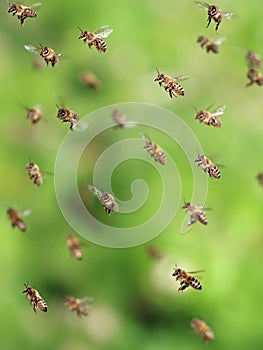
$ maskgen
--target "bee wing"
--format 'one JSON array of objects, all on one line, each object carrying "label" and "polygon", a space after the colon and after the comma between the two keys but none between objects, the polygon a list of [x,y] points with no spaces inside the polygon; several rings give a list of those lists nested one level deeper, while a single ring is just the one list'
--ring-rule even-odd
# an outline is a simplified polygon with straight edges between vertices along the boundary
[{"label": "bee wing", "polygon": [[102,194],[101,191],[99,191],[96,187],[92,185],[88,185],[88,189],[94,194],[98,197],[100,198]]},{"label": "bee wing", "polygon": [[188,271],[189,274],[193,274],[205,272],[205,270],[199,270],[195,271]]},{"label": "bee wing", "polygon": [[229,20],[231,20],[234,15],[234,13],[222,13],[222,16]]},{"label": "bee wing", "polygon": [[22,216],[28,216],[32,213],[32,209],[26,209],[24,210],[20,213]]},{"label": "bee wing", "polygon": [[38,48],[32,45],[24,45],[24,48],[28,51],[36,55],[37,53],[38,55],[39,50]]},{"label": "bee wing", "polygon": [[94,299],[91,297],[86,297],[88,296],[81,298],[80,300],[81,304],[84,304],[93,302]]},{"label": "bee wing", "polygon": [[77,124],[73,125],[73,131],[83,132],[84,131],[88,128],[88,123],[87,123],[83,121],[79,121]]},{"label": "bee wing", "polygon": [[178,76],[176,77],[172,78],[177,82],[189,79],[189,76]]},{"label": "bee wing", "polygon": [[225,37],[221,37],[223,38],[220,38],[214,41],[214,44],[219,45],[227,39]]},{"label": "bee wing", "polygon": [[125,128],[135,127],[136,126],[136,122],[132,121],[126,121],[125,124]]},{"label": "bee wing", "polygon": [[39,2],[34,4],[33,3],[32,8],[37,8],[43,5],[41,4],[43,3]]},{"label": "bee wing", "polygon": [[224,114],[226,107],[225,105],[219,107],[210,115],[215,116],[220,116]]},{"label": "bee wing", "polygon": [[196,5],[200,8],[204,10],[207,10],[210,5],[207,3],[203,2],[195,1]]},{"label": "bee wing", "polygon": [[93,32],[100,38],[106,38],[112,33],[113,29],[111,29],[107,26],[109,25],[104,26],[100,27],[97,31]]}]

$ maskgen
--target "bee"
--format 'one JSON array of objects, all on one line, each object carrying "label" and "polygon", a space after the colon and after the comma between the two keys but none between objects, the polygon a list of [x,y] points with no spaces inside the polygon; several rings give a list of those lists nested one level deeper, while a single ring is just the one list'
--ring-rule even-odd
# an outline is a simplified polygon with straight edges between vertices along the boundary
[{"label": "bee", "polygon": [[197,39],[197,43],[200,43],[201,48],[205,48],[207,53],[208,53],[211,51],[216,54],[219,52],[218,46],[224,41],[225,41],[225,38],[221,38],[214,41],[211,39],[207,37],[201,36],[200,35]]},{"label": "bee", "polygon": [[30,214],[31,211],[30,210],[26,210],[21,213],[20,213],[16,210],[14,208],[10,208],[7,210],[7,214],[11,222],[12,227],[17,227],[21,230],[19,231],[25,232],[27,228],[25,221],[23,220],[21,216],[25,216]]},{"label": "bee", "polygon": [[74,256],[77,260],[81,260],[83,257],[82,249],[81,248],[81,244],[79,240],[71,234],[69,235],[68,236],[66,241],[68,246],[68,247]]},{"label": "bee", "polygon": [[33,305],[33,310],[36,314],[37,307],[40,311],[45,312],[47,312],[47,305],[45,301],[40,295],[37,290],[27,284],[23,284],[25,285],[25,289],[21,292],[26,294],[26,298],[29,299],[31,305],[32,303]]},{"label": "bee", "polygon": [[112,115],[113,119],[116,123],[115,128],[124,128],[133,127],[137,124],[134,122],[130,122],[126,121],[125,113],[122,111],[118,109],[114,109],[116,110],[113,110]]},{"label": "bee", "polygon": [[195,118],[196,119],[205,124],[210,126],[211,125],[215,127],[220,128],[222,124],[221,120],[220,120],[219,116],[223,115],[226,108],[226,106],[219,106],[215,111],[211,112],[207,110],[200,110],[195,112],[197,112]]},{"label": "bee", "polygon": [[32,180],[33,180],[34,185],[39,186],[41,186],[43,182],[42,174],[38,165],[32,162],[29,162],[26,166],[27,172],[28,170],[29,179]]},{"label": "bee", "polygon": [[183,291],[190,286],[191,287],[197,290],[202,290],[202,286],[201,284],[195,277],[191,276],[191,274],[200,273],[198,272],[203,272],[203,270],[199,271],[187,272],[186,271],[179,268],[178,269],[176,265],[175,267],[172,276],[177,278],[175,280],[180,282],[180,286],[178,290],[178,292]]},{"label": "bee", "polygon": [[173,78],[172,78],[169,76],[159,72],[157,68],[157,72],[158,74],[154,81],[156,81],[160,84],[158,85],[161,86],[169,93],[170,98],[176,97],[179,96],[185,96],[184,89],[179,83],[179,82],[187,79],[190,77],[184,76],[180,76]]},{"label": "bee", "polygon": [[191,322],[191,326],[195,331],[198,334],[202,336],[205,342],[207,342],[215,339],[214,333],[213,332],[203,320],[198,319],[194,318]]},{"label": "bee", "polygon": [[113,29],[110,29],[107,24],[106,26],[103,26],[96,31],[94,32],[90,32],[86,30],[82,30],[82,29],[78,27],[78,28],[81,32],[80,36],[79,34],[79,39],[81,39],[86,43],[87,43],[90,49],[94,45],[98,51],[101,52],[106,52],[107,48],[107,44],[106,43],[103,39],[107,38],[111,33],[112,33]]},{"label": "bee", "polygon": [[220,179],[221,175],[220,171],[216,165],[212,163],[212,162],[209,158],[204,155],[198,155],[198,156],[195,160],[195,161],[205,172],[209,174],[209,176],[216,179]]},{"label": "bee", "polygon": [[167,158],[167,157],[163,150],[156,144],[151,141],[144,135],[142,135],[143,138],[146,142],[144,146],[144,147],[149,154],[153,157],[156,162],[158,162],[163,165],[166,164]]},{"label": "bee", "polygon": [[208,13],[208,20],[207,18],[208,23],[206,27],[207,28],[210,24],[212,19],[214,20],[216,24],[215,30],[217,33],[220,24],[222,20],[224,17],[229,20],[232,19],[233,15],[233,13],[223,13],[218,6],[212,5],[207,4],[209,3],[203,2],[195,1],[196,5],[200,8],[207,11]]},{"label": "bee", "polygon": [[65,108],[58,105],[57,106],[58,110],[57,117],[59,119],[63,122],[61,123],[69,122],[70,124],[70,129],[72,132],[75,125],[78,121],[79,119],[78,114],[71,110]]},{"label": "bee", "polygon": [[96,187],[92,185],[88,185],[89,190],[95,194],[98,198],[102,205],[104,206],[105,210],[106,213],[109,214],[113,211],[114,212],[118,211],[118,204],[115,199],[111,194],[107,192],[103,192],[99,191]]},{"label": "bee", "polygon": [[67,296],[64,298],[64,302],[68,309],[74,312],[79,316],[88,316],[88,310],[90,307],[91,306],[85,304],[92,302],[93,299],[89,297],[80,298],[76,298],[72,296]]},{"label": "bee", "polygon": [[161,260],[163,257],[163,256],[158,248],[154,245],[149,245],[147,248],[147,252],[150,257],[157,261]]},{"label": "bee", "polygon": [[25,6],[21,4],[10,4],[7,0],[8,5],[9,5],[8,9],[8,13],[10,13],[14,16],[17,16],[18,20],[20,20],[21,26],[24,24],[25,19],[30,18],[35,18],[37,17],[37,13],[34,9],[42,5],[40,4],[42,3],[37,3],[33,5],[32,6],[32,7]]},{"label": "bee", "polygon": [[58,62],[59,64],[59,60],[62,55],[63,54],[57,54],[53,49],[46,46],[43,47],[40,43],[40,47],[36,47],[32,45],[24,45],[24,48],[28,51],[34,54],[38,54],[39,53],[42,58],[43,58],[47,65],[50,63],[53,68]]},{"label": "bee", "polygon": [[43,117],[39,108],[27,108],[26,106],[26,112],[27,110],[26,117],[26,118],[31,120],[31,122],[33,125],[38,123],[42,118],[43,120]]},{"label": "bee", "polygon": [[263,186],[263,172],[260,172],[257,176],[256,178],[261,186],[262,184]]},{"label": "bee", "polygon": [[251,68],[255,67],[259,68],[261,65],[261,56],[257,53],[253,51],[249,50],[245,50],[245,57],[247,61],[248,67]]},{"label": "bee", "polygon": [[206,225],[208,224],[208,220],[203,212],[204,208],[205,207],[200,207],[193,204],[189,202],[185,202],[182,208],[183,209],[187,210],[186,211],[190,216],[190,221],[188,222],[188,226],[192,226],[194,224],[198,221],[204,225]]},{"label": "bee", "polygon": [[260,86],[262,86],[263,84],[263,75],[257,70],[253,68],[252,68],[248,70],[247,76],[250,81],[250,82],[246,84],[247,87],[253,85],[254,83]]},{"label": "bee", "polygon": [[82,73],[80,76],[80,80],[84,85],[88,86],[94,90],[98,91],[101,87],[101,83],[95,74],[91,73],[92,72],[88,72],[86,73]]}]

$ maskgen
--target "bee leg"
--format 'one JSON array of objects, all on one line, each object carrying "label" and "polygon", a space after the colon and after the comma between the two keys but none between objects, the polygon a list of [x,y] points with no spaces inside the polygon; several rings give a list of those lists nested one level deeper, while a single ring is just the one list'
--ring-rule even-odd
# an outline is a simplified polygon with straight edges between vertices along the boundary
[{"label": "bee leg", "polygon": [[72,121],[70,124],[70,130],[73,131],[73,129],[74,123]]},{"label": "bee leg", "polygon": [[207,18],[208,23],[206,27],[207,28],[208,28],[211,22],[212,17],[210,16],[208,16],[208,20]]},{"label": "bee leg", "polygon": [[217,32],[220,24],[221,22],[222,21],[218,21],[216,25],[215,31]]}]

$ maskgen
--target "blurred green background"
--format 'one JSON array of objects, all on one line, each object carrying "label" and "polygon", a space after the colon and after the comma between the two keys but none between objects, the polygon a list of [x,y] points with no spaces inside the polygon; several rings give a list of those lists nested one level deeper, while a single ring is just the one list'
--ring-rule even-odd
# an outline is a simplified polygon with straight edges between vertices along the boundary
[{"label": "blurred green background", "polygon": [[[247,70],[244,54],[238,47],[254,50],[262,54],[262,38],[263,26],[260,1],[240,2],[222,0],[219,4],[224,11],[236,13],[232,21],[222,20],[217,36],[214,31],[214,22],[206,29],[206,13],[197,8],[191,0],[137,1],[98,0],[84,1],[58,1],[43,1],[36,20],[27,19],[22,29],[16,18],[7,13],[7,4],[3,1],[0,5],[0,36],[1,44],[0,67],[1,90],[0,98],[1,124],[1,239],[1,312],[0,343],[2,349],[140,349],[202,349],[206,346],[212,349],[262,349],[262,300],[263,284],[261,274],[263,248],[262,227],[262,190],[254,177],[263,169],[262,123],[262,90],[257,86],[245,88]],[[71,257],[65,242],[67,235],[72,232],[57,206],[52,176],[45,177],[43,186],[37,189],[29,181],[24,167],[30,158],[44,170],[53,171],[58,147],[70,128],[56,119],[58,96],[63,96],[67,107],[76,111],[82,117],[101,107],[116,103],[134,101],[157,104],[174,112],[185,121],[197,136],[207,155],[217,156],[224,165],[221,181],[210,181],[207,202],[213,209],[207,213],[209,224],[206,228],[197,223],[186,236],[179,233],[185,214],[181,209],[172,224],[153,243],[163,255],[162,261],[156,261],[146,252],[149,244],[131,249],[107,249],[84,241],[84,260],[78,262]],[[78,27],[95,30],[106,23],[115,30],[107,40],[108,50],[104,55],[89,49],[78,38]],[[24,44],[39,44],[50,46],[66,57],[54,68],[45,66],[38,70],[33,69],[34,57],[23,48]],[[187,270],[206,270],[199,278],[204,287],[202,292],[188,289],[182,295],[177,292],[178,285],[171,277],[175,262]],[[155,67],[170,76],[187,75],[191,78],[184,82],[186,97],[170,100],[166,92],[153,81],[156,75]],[[227,106],[222,129],[210,128],[195,121],[193,106],[200,109],[212,104]],[[94,297],[94,301],[88,318],[80,319],[64,307],[63,298],[67,294],[79,297],[87,295]],[[38,311],[36,315],[22,293],[23,285],[27,280],[38,290],[47,302],[49,309],[47,315]],[[32,214],[26,218],[28,229],[25,234],[11,227],[5,212],[10,205],[21,211],[26,208],[32,208]],[[216,339],[208,345],[189,328],[192,317],[203,318],[214,331]],[[108,144],[119,138],[136,135],[135,129],[107,133],[104,142],[95,142],[90,156],[91,164]],[[206,54],[195,41],[199,35],[226,38],[218,55]],[[42,105],[45,120],[34,126],[25,118],[24,106]],[[91,71],[97,75],[103,85],[100,91],[94,91],[80,83],[79,76],[84,71]],[[137,213],[148,217],[161,197],[157,189],[161,180],[153,176],[149,181],[150,190],[155,194],[149,197],[149,212]],[[178,165],[183,185],[183,192],[187,199],[191,197],[192,180],[187,167]],[[129,164],[120,182],[113,179],[113,188],[118,192],[130,186],[125,176],[131,169]],[[169,154],[173,147],[168,139],[149,132]],[[149,177],[148,166],[142,162],[133,165],[145,180]],[[79,176],[83,184],[91,178],[92,168],[80,168]],[[98,211],[104,211],[95,197],[91,205]]]}]

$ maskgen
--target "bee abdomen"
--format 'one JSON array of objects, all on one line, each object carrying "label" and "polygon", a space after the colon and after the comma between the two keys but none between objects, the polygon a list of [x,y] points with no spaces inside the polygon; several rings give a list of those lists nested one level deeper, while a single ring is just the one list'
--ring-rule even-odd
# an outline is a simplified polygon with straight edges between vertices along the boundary
[{"label": "bee abdomen", "polygon": [[199,222],[205,225],[209,224],[208,223],[208,220],[204,214],[202,213],[201,212],[198,218]]},{"label": "bee abdomen", "polygon": [[24,232],[25,230],[26,232],[26,225],[23,220],[19,219],[13,224],[11,225],[13,226],[17,226],[20,230]]},{"label": "bee abdomen", "polygon": [[215,179],[219,179],[221,176],[220,170],[215,166],[211,167],[213,168],[209,168],[208,172],[209,176],[215,178]]},{"label": "bee abdomen", "polygon": [[189,281],[189,285],[193,288],[197,290],[202,290],[202,286],[200,282],[195,278],[194,277],[190,277]]}]

